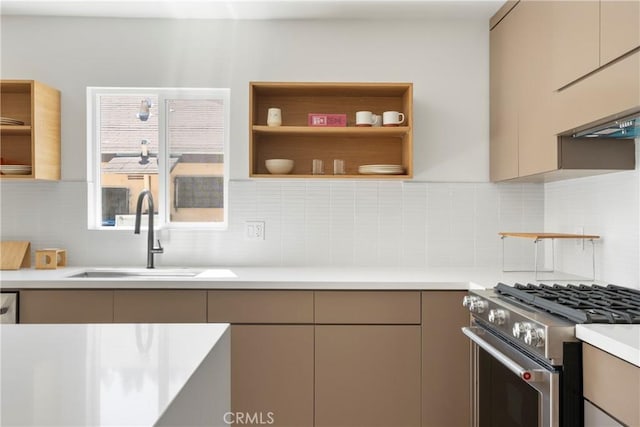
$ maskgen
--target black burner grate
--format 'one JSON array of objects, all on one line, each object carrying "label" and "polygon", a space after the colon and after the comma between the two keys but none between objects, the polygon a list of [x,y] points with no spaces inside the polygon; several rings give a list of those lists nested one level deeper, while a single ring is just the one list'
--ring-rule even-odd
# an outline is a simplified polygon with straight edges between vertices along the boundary
[{"label": "black burner grate", "polygon": [[526,304],[566,318],[577,323],[627,323],[640,324],[640,290],[633,289],[612,285],[603,286],[597,285],[576,285],[516,284],[512,287],[500,282],[495,289],[500,294],[514,298]]}]

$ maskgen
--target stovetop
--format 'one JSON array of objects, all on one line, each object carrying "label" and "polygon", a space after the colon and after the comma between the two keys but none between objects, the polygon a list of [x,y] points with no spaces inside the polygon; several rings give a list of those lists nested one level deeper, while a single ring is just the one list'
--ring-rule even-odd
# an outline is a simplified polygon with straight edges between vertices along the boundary
[{"label": "stovetop", "polygon": [[640,324],[640,290],[633,289],[612,285],[603,286],[599,285],[576,285],[516,284],[511,287],[500,282],[494,289],[501,297],[518,301],[525,305],[535,307],[551,314],[563,317],[575,323],[615,323]]}]

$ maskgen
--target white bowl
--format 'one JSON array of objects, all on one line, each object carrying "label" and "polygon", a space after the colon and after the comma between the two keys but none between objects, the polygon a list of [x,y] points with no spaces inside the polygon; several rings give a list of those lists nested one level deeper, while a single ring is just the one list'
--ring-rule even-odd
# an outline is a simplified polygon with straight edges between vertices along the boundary
[{"label": "white bowl", "polygon": [[294,165],[294,161],[289,159],[269,159],[265,161],[266,169],[272,174],[289,174],[293,169]]}]

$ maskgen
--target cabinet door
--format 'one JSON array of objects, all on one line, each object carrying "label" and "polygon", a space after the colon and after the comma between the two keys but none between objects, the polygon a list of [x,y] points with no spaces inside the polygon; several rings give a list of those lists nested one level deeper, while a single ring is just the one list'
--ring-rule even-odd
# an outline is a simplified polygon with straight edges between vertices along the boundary
[{"label": "cabinet door", "polygon": [[206,291],[192,290],[115,290],[114,295],[114,322],[120,323],[207,323],[206,296]]},{"label": "cabinet door", "polygon": [[368,426],[420,426],[420,342],[420,326],[399,325],[317,325],[315,332],[315,426]]},{"label": "cabinet door", "polygon": [[314,346],[314,325],[232,325],[231,330],[231,393],[232,411],[251,418],[245,420],[244,425],[254,425],[269,424],[275,426],[312,426],[314,406],[313,350]]},{"label": "cabinet door", "polygon": [[518,75],[517,67],[518,61],[518,27],[520,23],[520,17],[519,6],[516,6],[490,33],[490,181],[499,181],[518,177],[518,122],[517,99]]},{"label": "cabinet door", "polygon": [[616,420],[611,417],[606,413],[585,399],[584,402],[584,427],[624,427],[624,425],[620,423]]},{"label": "cabinet door", "polygon": [[448,427],[469,426],[471,409],[470,394],[470,377],[471,346],[469,340],[461,333],[461,327],[470,325],[469,311],[460,304],[467,291],[430,291],[422,293],[422,316],[423,320],[422,337],[422,427]]},{"label": "cabinet door", "polygon": [[637,110],[640,106],[640,51],[635,52],[605,67],[574,84],[554,94],[553,113],[554,129],[556,133],[565,133],[583,125],[608,118],[619,117]]},{"label": "cabinet door", "polygon": [[600,43],[600,5],[598,1],[582,0],[578,1],[552,1],[552,24],[550,28],[553,39],[552,47],[553,89],[559,89],[595,70],[599,67],[600,63],[599,47]]},{"label": "cabinet door", "polygon": [[603,65],[640,46],[640,0],[600,0],[600,22],[601,26],[600,37],[600,64]]},{"label": "cabinet door", "polygon": [[583,389],[584,397],[628,426],[640,426],[640,408],[638,404],[640,400],[640,367],[634,365],[590,345],[585,343],[583,347]]},{"label": "cabinet door", "polygon": [[113,291],[109,290],[21,290],[19,296],[19,323],[113,323]]},{"label": "cabinet door", "polygon": [[550,113],[552,106],[553,93],[550,64],[551,60],[551,36],[548,30],[553,6],[552,2],[540,1],[520,2],[517,8],[523,16],[519,28],[521,35],[519,48],[526,53],[519,60],[521,66],[519,74],[518,135],[518,176],[526,176],[558,169],[558,142],[557,137],[553,131],[553,124],[550,119]]}]

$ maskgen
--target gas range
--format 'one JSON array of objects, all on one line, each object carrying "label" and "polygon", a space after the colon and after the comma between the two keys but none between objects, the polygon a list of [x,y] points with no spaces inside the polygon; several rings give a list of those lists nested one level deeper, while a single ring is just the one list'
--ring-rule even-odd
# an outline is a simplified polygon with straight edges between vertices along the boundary
[{"label": "gas range", "polygon": [[575,323],[640,323],[640,290],[631,289],[612,285],[605,286],[595,285],[575,285],[517,284],[510,286],[500,283],[494,289],[473,291],[462,301],[472,314],[474,321],[524,352],[544,361],[553,366],[559,366],[563,364],[564,343],[578,341],[575,337]]}]

